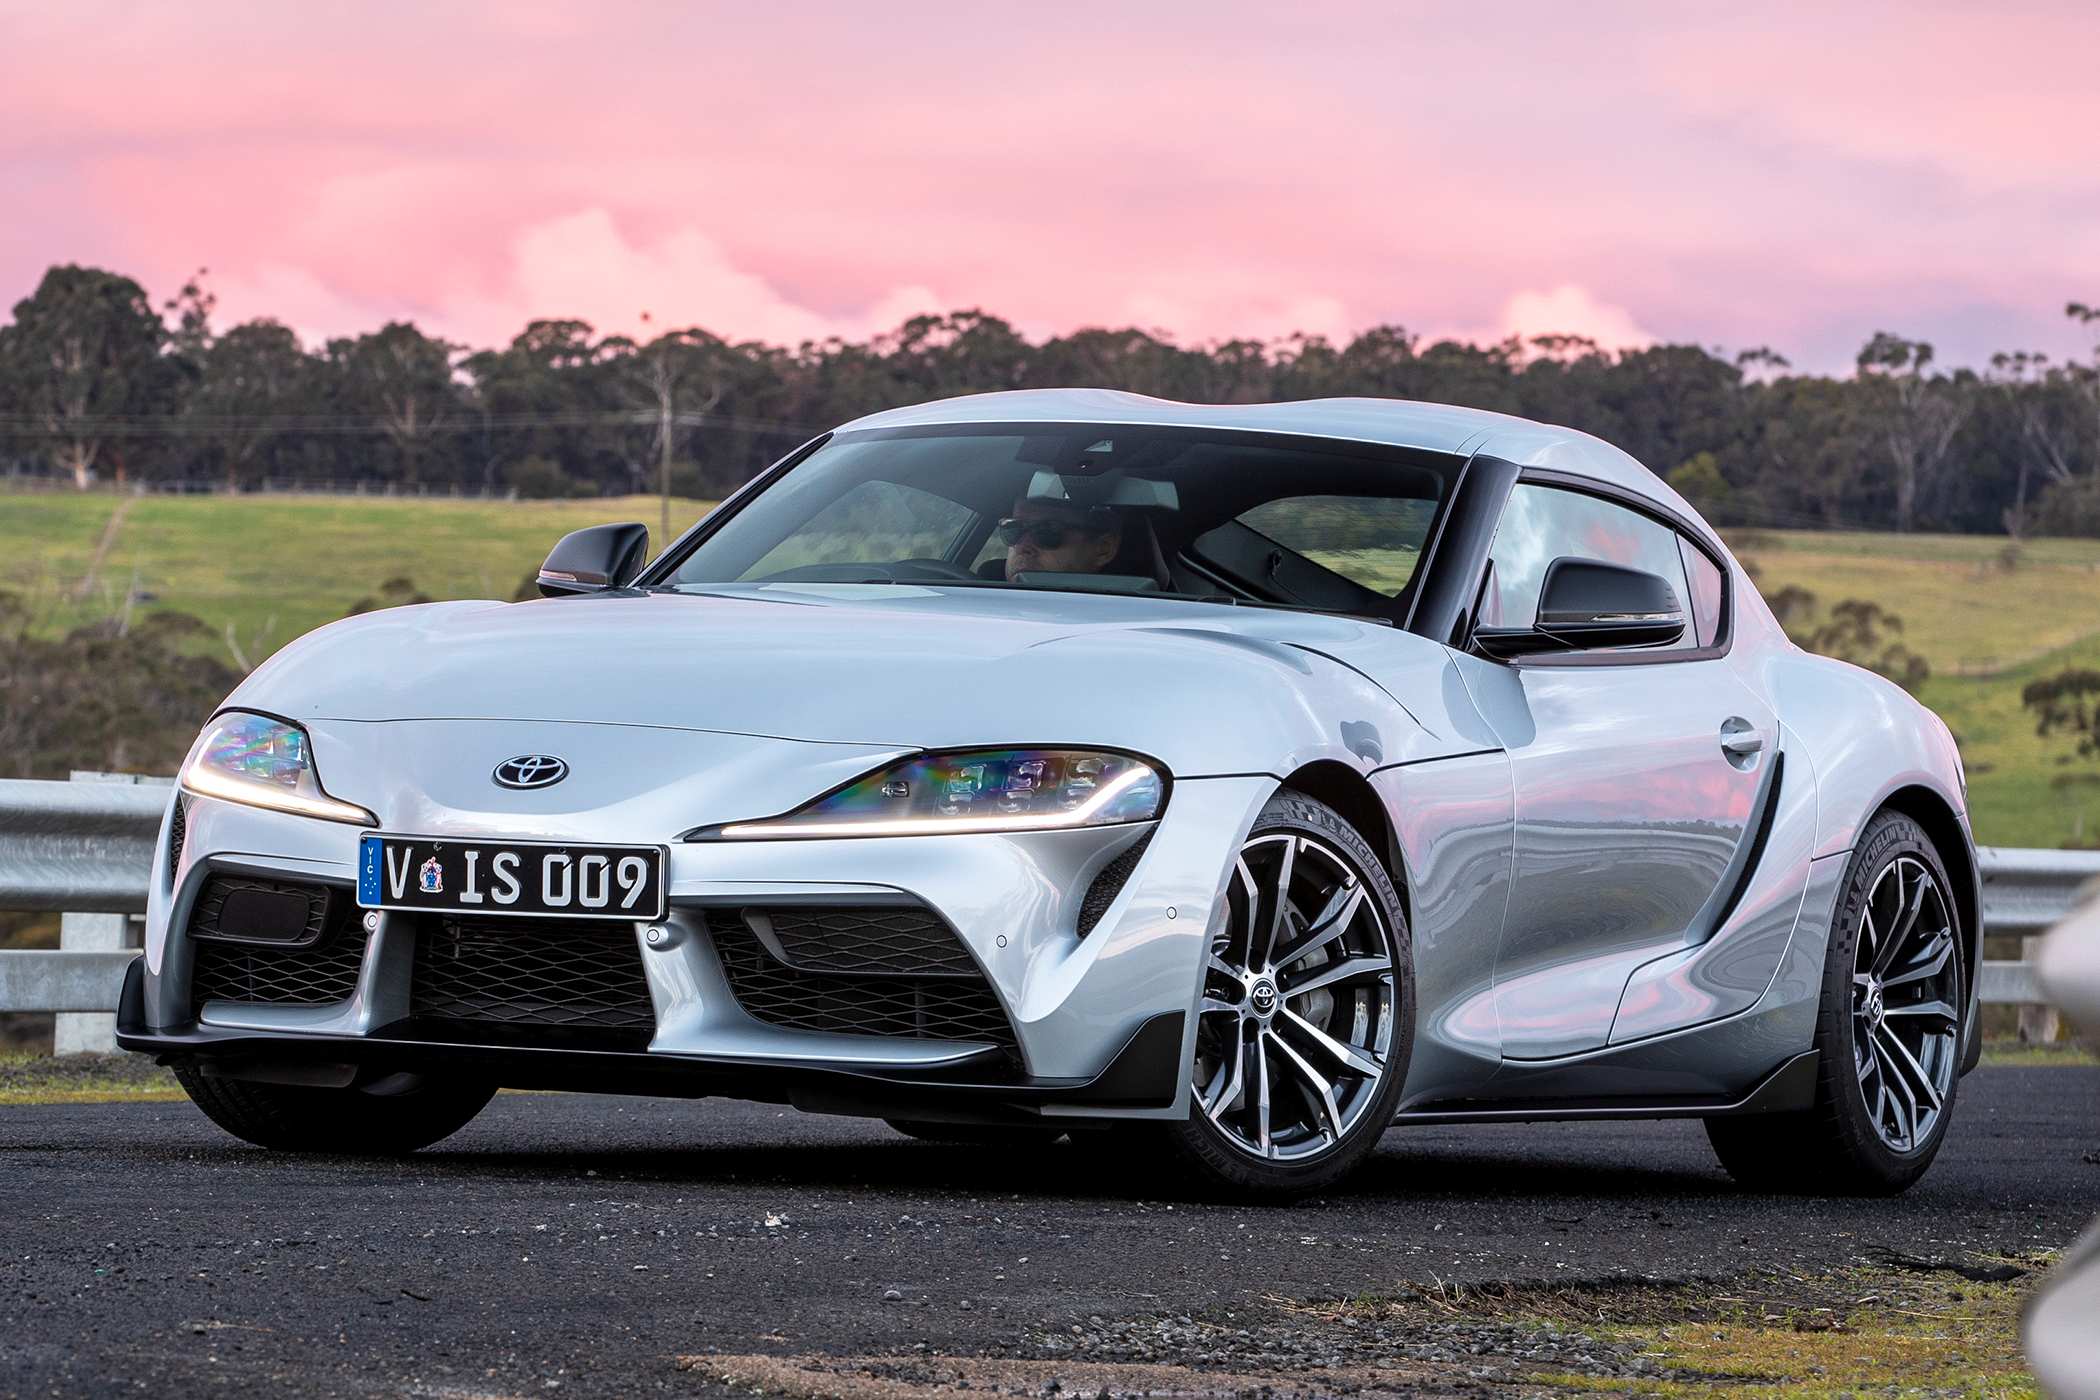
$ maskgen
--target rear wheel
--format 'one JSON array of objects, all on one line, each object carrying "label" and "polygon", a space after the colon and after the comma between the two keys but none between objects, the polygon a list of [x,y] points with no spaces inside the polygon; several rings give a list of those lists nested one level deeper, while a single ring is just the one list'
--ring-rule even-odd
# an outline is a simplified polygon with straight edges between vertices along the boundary
[{"label": "rear wheel", "polygon": [[192,1068],[176,1068],[176,1078],[193,1102],[214,1122],[233,1135],[258,1146],[282,1150],[350,1155],[397,1155],[412,1152],[450,1136],[474,1118],[496,1093],[493,1085],[415,1075],[391,1075],[368,1087],[334,1088],[269,1084],[210,1076]]},{"label": "rear wheel", "polygon": [[1725,1168],[1741,1183],[1760,1188],[1844,1194],[1893,1194],[1919,1179],[1934,1159],[1948,1129],[1959,1075],[1961,1014],[1966,984],[1951,883],[1932,841],[1914,820],[1886,811],[1870,822],[1852,858],[1829,942],[1817,1031],[1818,1089],[1814,1107],[1791,1113],[1709,1119],[1708,1135]]},{"label": "rear wheel", "polygon": [[1191,1115],[1167,1133],[1182,1157],[1212,1183],[1246,1194],[1289,1195],[1321,1189],[1342,1177],[1367,1157],[1393,1119],[1409,1058],[1414,1010],[1409,933],[1398,894],[1370,845],[1342,816],[1313,799],[1286,790],[1270,800],[1239,853],[1227,889],[1228,915],[1207,957],[1194,1054]]}]

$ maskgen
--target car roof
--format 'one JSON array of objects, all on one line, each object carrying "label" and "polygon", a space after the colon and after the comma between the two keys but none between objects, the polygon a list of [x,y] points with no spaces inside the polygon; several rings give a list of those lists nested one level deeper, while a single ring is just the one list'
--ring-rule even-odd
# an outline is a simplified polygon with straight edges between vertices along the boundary
[{"label": "car roof", "polygon": [[838,431],[966,424],[1070,423],[1151,425],[1253,431],[1390,445],[1463,457],[1484,453],[1526,467],[1547,468],[1639,492],[1696,519],[1696,512],[1653,473],[1624,451],[1588,434],[1511,415],[1451,405],[1406,400],[1360,397],[1249,404],[1192,404],[1115,390],[1071,388],[1006,391],[943,399],[868,415],[842,426]]}]

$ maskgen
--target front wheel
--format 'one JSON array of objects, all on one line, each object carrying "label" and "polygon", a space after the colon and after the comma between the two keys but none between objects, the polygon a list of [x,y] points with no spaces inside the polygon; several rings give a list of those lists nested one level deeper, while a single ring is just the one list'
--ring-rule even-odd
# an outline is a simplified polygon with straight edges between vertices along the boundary
[{"label": "front wheel", "polygon": [[450,1136],[471,1121],[494,1096],[494,1085],[406,1074],[389,1076],[369,1087],[331,1088],[272,1084],[217,1077],[189,1068],[177,1068],[174,1075],[188,1096],[218,1126],[249,1143],[279,1150],[350,1155],[398,1155],[412,1152]]},{"label": "front wheel", "polygon": [[1931,838],[1909,817],[1885,811],[1868,824],[1851,860],[1828,944],[1816,1036],[1818,1086],[1815,1106],[1798,1112],[1707,1119],[1708,1136],[1724,1166],[1739,1182],[1756,1188],[1836,1194],[1892,1194],[1908,1187],[1930,1167],[1948,1131],[1958,1081],[1965,972],[1951,883]]},{"label": "front wheel", "polygon": [[1285,790],[1270,800],[1238,854],[1227,888],[1228,916],[1209,949],[1197,1015],[1190,1117],[1167,1131],[1180,1156],[1211,1183],[1248,1195],[1285,1196],[1323,1189],[1363,1162],[1393,1119],[1405,1077],[1414,1021],[1411,945],[1401,901],[1385,869],[1364,837],[1334,810],[1306,796]]}]

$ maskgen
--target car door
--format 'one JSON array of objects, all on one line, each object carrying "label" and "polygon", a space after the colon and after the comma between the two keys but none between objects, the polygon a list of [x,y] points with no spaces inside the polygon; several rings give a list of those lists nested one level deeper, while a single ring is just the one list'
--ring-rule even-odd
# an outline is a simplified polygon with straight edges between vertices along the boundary
[{"label": "car door", "polygon": [[1603,560],[1652,572],[1669,582],[1690,618],[1684,638],[1667,648],[1567,653],[1502,662],[1469,655],[1461,673],[1508,753],[1515,799],[1516,845],[1513,881],[1493,979],[1505,1059],[1536,1060],[1575,1054],[1606,1045],[1627,978],[1635,966],[1696,940],[1723,907],[1749,841],[1778,733],[1774,714],[1727,663],[1721,571],[1673,526],[1625,501],[1557,484],[1521,481],[1513,487],[1497,527],[1477,618],[1482,625],[1529,626],[1547,567],[1557,557]]}]

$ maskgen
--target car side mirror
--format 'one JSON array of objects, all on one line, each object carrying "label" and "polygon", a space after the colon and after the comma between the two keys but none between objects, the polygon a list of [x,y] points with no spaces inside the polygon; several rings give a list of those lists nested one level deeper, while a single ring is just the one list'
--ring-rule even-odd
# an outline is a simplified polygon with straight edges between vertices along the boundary
[{"label": "car side mirror", "polygon": [[1527,628],[1478,627],[1472,637],[1481,652],[1499,658],[1578,650],[1669,645],[1682,637],[1687,621],[1672,586],[1659,576],[1626,566],[1595,560],[1566,557],[1553,560],[1545,574],[1535,623]]},{"label": "car side mirror", "polygon": [[541,566],[536,581],[541,594],[548,597],[596,592],[624,586],[639,574],[646,559],[649,535],[647,527],[637,522],[594,526],[571,532],[558,541]]}]

